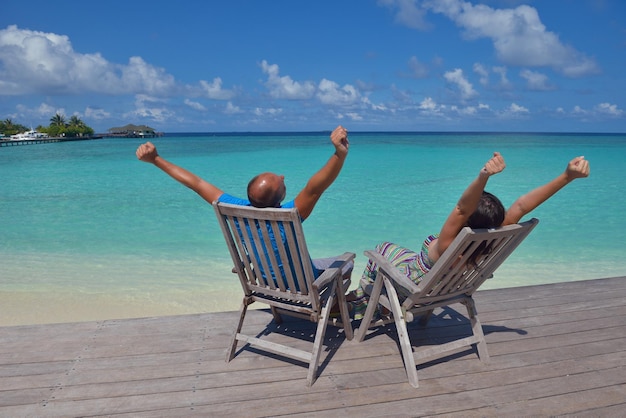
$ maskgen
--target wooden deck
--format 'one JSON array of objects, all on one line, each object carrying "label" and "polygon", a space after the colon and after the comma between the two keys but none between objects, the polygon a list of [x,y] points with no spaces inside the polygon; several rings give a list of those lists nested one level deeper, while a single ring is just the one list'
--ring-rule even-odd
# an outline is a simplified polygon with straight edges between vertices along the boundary
[{"label": "wooden deck", "polygon": [[[306,387],[307,366],[243,348],[231,363],[224,363],[225,347],[236,320],[236,312],[48,325],[0,327],[0,417],[85,416],[179,417],[294,416],[453,416],[623,416],[626,406],[626,277],[477,292],[476,300],[491,355],[491,364],[484,365],[473,350],[417,367],[421,386],[416,390],[408,384],[392,329],[378,331],[361,343],[346,340],[332,326],[327,333],[320,375],[312,387]],[[269,337],[280,341],[293,336],[298,343],[312,341],[312,324],[292,319],[275,328],[267,311],[252,311],[244,328],[262,334],[268,325],[274,332]],[[445,340],[450,335],[470,332],[468,323],[450,309],[445,318],[436,318],[423,330],[415,323],[409,327],[412,336],[425,345]]]},{"label": "wooden deck", "polygon": [[72,142],[81,141],[102,139],[104,137],[100,135],[95,136],[77,137],[53,137],[34,139],[20,140],[16,140],[4,139],[0,140],[0,147],[17,146],[27,145],[42,144],[61,142]]}]

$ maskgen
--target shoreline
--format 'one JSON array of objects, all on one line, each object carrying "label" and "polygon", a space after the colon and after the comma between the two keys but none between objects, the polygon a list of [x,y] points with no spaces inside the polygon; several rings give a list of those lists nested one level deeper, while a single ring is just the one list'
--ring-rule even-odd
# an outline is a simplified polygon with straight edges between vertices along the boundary
[{"label": "shoreline", "polygon": [[[2,315],[0,319],[0,327],[43,325],[48,324],[89,322],[137,318],[145,318],[238,311],[243,297],[239,282],[234,282],[235,286],[220,289],[216,291],[193,289],[149,293],[141,292],[93,293],[62,291],[0,291],[0,306],[2,306]],[[537,286],[611,278],[625,277],[621,275],[612,275],[599,277],[596,273],[596,277],[582,277],[574,279],[557,280],[535,283],[512,282],[504,286],[502,282],[488,280],[479,290],[493,290],[531,286]],[[262,309],[267,306],[261,303],[252,305],[247,309]],[[351,289],[355,288],[357,281],[353,276]]]},{"label": "shoreline", "polygon": [[236,292],[224,291],[219,294],[197,294],[200,292],[178,292],[175,296],[163,294],[136,294],[116,295],[100,293],[9,291],[0,291],[0,306],[2,306],[2,314],[0,318],[0,327],[97,321],[121,319],[221,312],[238,310],[241,303],[242,293],[240,288],[235,288]]}]

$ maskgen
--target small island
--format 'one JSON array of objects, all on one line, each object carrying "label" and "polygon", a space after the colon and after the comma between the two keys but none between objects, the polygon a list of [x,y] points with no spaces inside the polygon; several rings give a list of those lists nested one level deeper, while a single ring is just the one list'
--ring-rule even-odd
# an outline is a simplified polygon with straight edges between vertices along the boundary
[{"label": "small island", "polygon": [[79,141],[97,139],[101,139],[105,137],[126,138],[152,138],[163,135],[163,133],[157,132],[151,127],[144,125],[140,125],[128,124],[122,127],[118,127],[110,128],[106,134],[95,134],[93,129],[85,124],[79,117],[74,115],[67,122],[64,115],[57,113],[50,119],[50,123],[47,127],[40,125],[35,129],[27,127],[21,124],[15,123],[10,119],[6,119],[0,122],[0,146],[24,145],[56,142]]},{"label": "small island", "polygon": [[15,123],[10,119],[6,119],[0,122],[0,145],[18,145],[79,140],[98,139],[103,137],[94,134],[94,130],[83,122],[79,117],[74,115],[67,122],[64,115],[57,113],[50,119],[50,124],[46,127],[40,125],[35,129],[27,127],[21,124]]}]

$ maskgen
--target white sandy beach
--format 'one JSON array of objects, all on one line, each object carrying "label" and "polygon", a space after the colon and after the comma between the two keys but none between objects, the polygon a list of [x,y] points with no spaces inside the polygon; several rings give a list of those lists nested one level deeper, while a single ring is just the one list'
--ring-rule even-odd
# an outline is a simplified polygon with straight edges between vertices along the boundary
[{"label": "white sandy beach", "polygon": [[219,294],[192,292],[179,292],[175,294],[125,295],[48,292],[0,292],[0,304],[2,311],[0,318],[0,326],[6,326],[106,320],[110,319],[133,318],[174,315],[238,310],[241,302],[241,290],[235,287],[235,291],[225,291]]},{"label": "white sandy beach", "polygon": [[[93,321],[102,320],[231,311],[239,310],[242,296],[242,290],[236,275],[230,273],[226,281],[208,280],[194,286],[163,288],[148,290],[144,287],[136,290],[113,290],[99,293],[80,291],[49,289],[45,291],[11,290],[0,292],[0,304],[2,311],[0,318],[0,326],[5,326]],[[521,286],[531,284],[549,283],[588,279],[600,277],[614,277],[619,269],[586,274],[575,277],[571,272],[577,270],[571,266],[551,264],[535,265],[532,271],[513,264],[504,264],[496,273],[494,278],[487,281],[480,289],[489,289]],[[361,258],[356,265],[352,278],[352,288],[356,287],[365,263]],[[265,308],[260,304],[252,304],[250,309]]]}]

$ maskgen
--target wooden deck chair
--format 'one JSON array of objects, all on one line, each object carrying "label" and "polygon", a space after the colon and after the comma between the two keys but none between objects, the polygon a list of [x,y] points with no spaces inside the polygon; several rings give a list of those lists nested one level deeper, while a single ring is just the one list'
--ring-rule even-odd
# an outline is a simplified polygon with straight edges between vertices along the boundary
[{"label": "wooden deck chair", "polygon": [[[350,285],[350,279],[343,277],[342,268],[354,260],[356,254],[346,252],[316,279],[297,209],[267,208],[258,208],[220,203],[213,203],[214,207],[229,250],[242,286],[244,294],[240,310],[239,322],[233,334],[226,358],[227,363],[233,359],[237,348],[238,340],[270,352],[301,361],[309,364],[307,384],[312,385],[316,378],[322,346],[331,308],[338,301],[345,336],[349,341],[354,337],[344,293]],[[317,322],[317,328],[311,352],[279,344],[254,336],[245,335],[241,332],[248,305],[254,302],[260,302],[270,306],[275,321],[281,324],[281,313]]]},{"label": "wooden deck chair", "polygon": [[[376,264],[376,278],[373,284],[361,283],[371,298],[356,336],[356,341],[362,342],[369,328],[395,322],[401,351],[409,382],[414,387],[419,387],[416,366],[464,350],[475,344],[480,358],[485,364],[490,360],[485,339],[472,296],[485,280],[491,277],[494,272],[526,237],[537,224],[538,220],[534,218],[526,222],[493,229],[473,230],[467,227],[462,230],[433,267],[418,284],[406,277],[384,257],[376,251],[365,251],[365,255]],[[413,321],[416,315],[421,315],[420,324],[425,326],[434,309],[454,304],[459,303],[466,305],[473,335],[427,348],[413,350],[405,323]],[[372,321],[376,309],[379,304],[387,309],[391,314],[376,321]],[[472,262],[474,252],[483,254]]]}]

